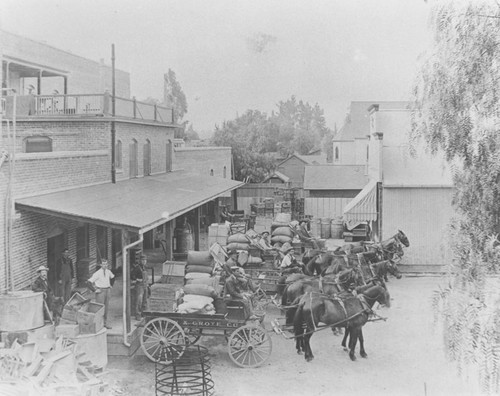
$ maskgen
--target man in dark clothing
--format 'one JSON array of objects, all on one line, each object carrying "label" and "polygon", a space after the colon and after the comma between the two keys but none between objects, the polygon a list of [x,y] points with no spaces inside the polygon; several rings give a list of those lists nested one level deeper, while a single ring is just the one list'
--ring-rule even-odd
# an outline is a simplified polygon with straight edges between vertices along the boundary
[{"label": "man in dark clothing", "polygon": [[62,297],[65,304],[69,299],[71,294],[71,290],[72,282],[74,275],[73,263],[69,255],[69,251],[65,247],[60,258],[56,264],[56,275],[58,282],[58,289],[59,287],[58,295]]},{"label": "man in dark clothing", "polygon": [[251,279],[246,277],[243,268],[234,268],[232,274],[226,281],[226,293],[230,295],[232,299],[240,300],[244,303],[245,309],[245,316],[251,320],[254,320],[258,318],[253,314],[253,303],[252,299],[254,291],[257,291],[257,287],[253,283]]},{"label": "man in dark clothing", "polygon": [[47,280],[47,276],[48,268],[44,266],[40,266],[37,270],[38,276],[32,284],[31,288],[33,292],[43,292],[44,299],[47,306],[51,312],[53,308],[53,294]]},{"label": "man in dark clothing", "polygon": [[233,273],[233,269],[231,268],[239,266],[238,261],[238,254],[237,250],[230,250],[228,253],[228,260],[224,263],[223,267],[222,276],[223,280],[228,279]]},{"label": "man in dark clothing", "polygon": [[140,320],[143,309],[147,298],[148,276],[146,269],[147,261],[147,256],[141,254],[139,263],[136,262],[133,267],[130,274],[131,278],[132,292],[132,315],[135,315],[136,320]]}]

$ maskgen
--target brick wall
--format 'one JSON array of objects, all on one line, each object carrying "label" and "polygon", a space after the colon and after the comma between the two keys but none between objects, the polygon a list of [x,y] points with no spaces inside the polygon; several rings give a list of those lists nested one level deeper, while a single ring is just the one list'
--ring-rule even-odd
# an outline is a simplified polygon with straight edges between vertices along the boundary
[{"label": "brick wall", "polygon": [[224,177],[224,169],[225,167],[226,178],[231,179],[231,148],[227,147],[205,147],[201,148],[175,148],[175,156],[174,169],[183,169],[191,172],[195,172],[200,174],[209,176],[212,169],[213,171],[213,175],[219,177]]},{"label": "brick wall", "polygon": [[167,144],[169,140],[173,140],[174,134],[174,129],[170,127],[119,122],[115,122],[116,136],[116,141],[121,140],[122,144],[122,169],[117,171],[117,180],[129,179],[130,165],[130,145],[133,139],[137,140],[138,148],[138,154],[137,158],[138,166],[138,176],[144,176],[144,169],[143,165],[144,161],[144,145],[148,139],[151,143],[151,155],[152,161],[151,166],[152,174],[166,172],[166,166]]}]

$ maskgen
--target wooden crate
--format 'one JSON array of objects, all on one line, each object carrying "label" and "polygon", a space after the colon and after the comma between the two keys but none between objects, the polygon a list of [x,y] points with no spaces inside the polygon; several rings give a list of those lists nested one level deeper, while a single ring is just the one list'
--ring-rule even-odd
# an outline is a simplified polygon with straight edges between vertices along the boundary
[{"label": "wooden crate", "polygon": [[175,297],[174,299],[154,298],[149,298],[148,301],[148,310],[150,311],[163,312],[174,312],[175,306],[176,306],[175,301]]},{"label": "wooden crate", "polygon": [[262,289],[268,293],[277,293],[277,285],[279,280],[281,276],[279,270],[271,269],[246,269],[246,274],[250,276],[255,284],[259,284]]},{"label": "wooden crate", "polygon": [[61,317],[66,320],[71,321],[76,323],[77,319],[77,313],[85,304],[82,303],[86,300],[79,292],[73,294],[73,295],[64,306],[63,311]]},{"label": "wooden crate", "polygon": [[157,283],[153,284],[150,288],[151,290],[151,297],[154,298],[158,299],[162,299],[166,298],[173,299],[176,293],[182,286],[179,284]]},{"label": "wooden crate", "polygon": [[99,332],[104,326],[104,306],[105,305],[93,302],[90,302],[77,312],[77,322],[79,326],[79,330],[81,334],[91,334]]}]

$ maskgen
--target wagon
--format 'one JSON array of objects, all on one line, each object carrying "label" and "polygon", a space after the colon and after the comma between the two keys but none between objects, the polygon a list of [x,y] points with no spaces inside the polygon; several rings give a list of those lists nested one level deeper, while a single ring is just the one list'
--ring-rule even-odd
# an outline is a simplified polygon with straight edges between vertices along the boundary
[{"label": "wagon", "polygon": [[262,325],[263,314],[259,321],[247,320],[244,313],[244,306],[242,302],[228,300],[227,305],[227,314],[218,313],[212,314],[163,312],[149,311],[142,312],[146,320],[140,338],[141,346],[146,356],[153,361],[168,364],[182,356],[187,346],[196,343],[203,336],[221,336],[226,338],[228,354],[233,362],[240,367],[259,367],[269,359],[272,349],[271,337]]}]

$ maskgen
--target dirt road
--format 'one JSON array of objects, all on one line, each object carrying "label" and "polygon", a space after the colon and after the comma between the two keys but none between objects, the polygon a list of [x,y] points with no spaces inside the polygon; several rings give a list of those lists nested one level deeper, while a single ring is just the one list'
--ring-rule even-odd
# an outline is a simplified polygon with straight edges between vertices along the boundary
[{"label": "dirt road", "polygon": [[[358,361],[352,362],[340,346],[341,336],[335,336],[328,330],[316,333],[310,341],[316,359],[309,363],[295,352],[294,342],[272,333],[273,350],[270,358],[263,367],[253,369],[243,369],[235,366],[228,356],[224,339],[209,337],[201,339],[201,344],[209,348],[212,366],[211,373],[215,383],[216,395],[222,396],[307,395],[316,396],[337,394],[345,396],[372,395],[397,396],[480,395],[474,378],[468,380],[458,377],[454,365],[446,360],[442,344],[442,333],[434,326],[430,297],[442,280],[434,277],[391,279],[388,286],[392,299],[392,308],[378,310],[379,314],[388,318],[386,322],[381,321],[369,323],[363,329],[368,359],[362,359],[357,351]],[[154,395],[154,365],[140,355],[128,360],[111,359],[105,377],[110,385],[112,395]],[[280,314],[274,309],[268,316],[272,318]],[[270,328],[266,318],[266,326]]]}]

